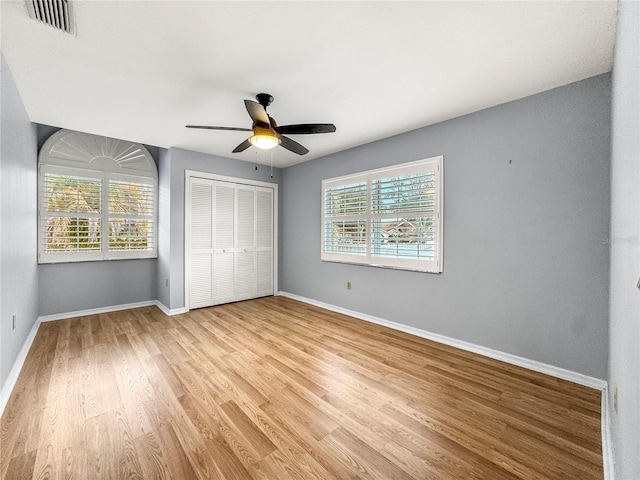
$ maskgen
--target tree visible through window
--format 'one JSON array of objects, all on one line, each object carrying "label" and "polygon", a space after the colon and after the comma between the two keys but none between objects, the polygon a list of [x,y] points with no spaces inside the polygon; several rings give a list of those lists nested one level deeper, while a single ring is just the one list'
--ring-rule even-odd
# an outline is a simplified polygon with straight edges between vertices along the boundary
[{"label": "tree visible through window", "polygon": [[323,224],[322,259],[326,260],[434,272],[442,272],[441,217],[442,194],[441,173],[442,157],[375,170],[323,181]]},{"label": "tree visible through window", "polygon": [[63,175],[45,174],[44,183],[44,191],[46,218],[46,252],[62,252],[86,250],[101,250],[101,220],[101,181],[97,179]]},{"label": "tree visible through window", "polygon": [[145,148],[139,144],[62,130],[52,136],[45,144],[40,154],[40,235],[39,262],[44,263],[125,258],[145,258],[156,255],[156,229],[157,179],[155,164]]},{"label": "tree visible through window", "polygon": [[152,185],[111,181],[109,181],[109,249],[114,250],[145,250],[149,248],[152,239],[153,225],[152,217],[154,210],[155,191]]}]

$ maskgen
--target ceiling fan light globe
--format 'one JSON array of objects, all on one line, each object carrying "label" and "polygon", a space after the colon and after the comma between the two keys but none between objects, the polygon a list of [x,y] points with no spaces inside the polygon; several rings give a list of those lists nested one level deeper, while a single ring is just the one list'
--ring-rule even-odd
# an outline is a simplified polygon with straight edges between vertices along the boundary
[{"label": "ceiling fan light globe", "polygon": [[260,149],[267,150],[274,148],[280,144],[280,139],[272,135],[257,134],[249,137],[249,142],[256,147]]}]

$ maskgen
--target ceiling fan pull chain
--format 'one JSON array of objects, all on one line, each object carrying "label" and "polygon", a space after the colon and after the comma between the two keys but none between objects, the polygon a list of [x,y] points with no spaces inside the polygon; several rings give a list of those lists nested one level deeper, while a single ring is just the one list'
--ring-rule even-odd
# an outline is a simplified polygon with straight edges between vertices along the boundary
[{"label": "ceiling fan pull chain", "polygon": [[273,178],[273,150],[270,150],[270,160],[271,168],[270,177]]}]

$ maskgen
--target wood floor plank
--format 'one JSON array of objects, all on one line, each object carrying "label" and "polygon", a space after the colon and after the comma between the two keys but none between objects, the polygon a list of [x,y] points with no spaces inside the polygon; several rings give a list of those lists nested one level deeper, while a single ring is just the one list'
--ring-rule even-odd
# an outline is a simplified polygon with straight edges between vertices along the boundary
[{"label": "wood floor plank", "polygon": [[[172,425],[162,425],[157,431],[159,443],[167,462],[171,476],[168,478],[198,478],[193,469],[193,465],[189,459],[188,454],[180,440],[179,433],[175,431]],[[196,447],[190,451],[197,451]]]},{"label": "wood floor plank", "polygon": [[[221,436],[206,441],[206,448],[211,464],[208,468],[215,468],[217,474],[221,480],[251,480],[251,475]],[[205,478],[216,478],[214,474],[205,476]]]},{"label": "wood floor plank", "polygon": [[135,438],[134,443],[137,452],[143,477],[146,480],[168,480],[172,479],[172,474],[164,453],[160,446],[160,440],[156,431],[145,434]]},{"label": "wood floor plank", "polygon": [[233,425],[253,448],[257,454],[256,457],[260,459],[274,451],[276,447],[251,419],[242,411],[234,401],[229,401],[224,403],[220,406],[222,410]]},{"label": "wood floor plank", "polygon": [[43,411],[43,422],[40,430],[38,447],[33,476],[37,478],[58,478],[81,479],[85,477],[86,454],[83,448],[76,448],[77,445],[81,445],[84,439],[77,432],[82,432],[83,424],[80,403],[76,396],[62,396],[57,399],[48,403],[47,407]]},{"label": "wood floor plank", "polygon": [[459,479],[464,478],[489,478],[497,480],[512,480],[519,477],[502,468],[483,457],[477,455],[469,449],[436,430],[416,432],[401,422],[384,415],[378,415],[377,420],[391,432],[393,439],[383,447],[384,454],[391,458],[397,457],[401,463],[407,465],[407,457],[409,453],[421,461],[426,463],[430,468],[438,472],[425,478],[438,477]]},{"label": "wood floor plank", "polygon": [[36,449],[29,452],[12,458],[7,463],[7,467],[6,474],[3,478],[15,480],[30,480],[33,476],[33,472],[37,453]]},{"label": "wood floor plank", "polygon": [[166,479],[273,480],[303,479],[342,480],[388,479],[587,480],[603,478],[600,427],[600,392],[591,389],[283,297],[264,298],[201,309],[169,318],[154,306],[42,323],[0,421],[0,479],[162,480]]}]

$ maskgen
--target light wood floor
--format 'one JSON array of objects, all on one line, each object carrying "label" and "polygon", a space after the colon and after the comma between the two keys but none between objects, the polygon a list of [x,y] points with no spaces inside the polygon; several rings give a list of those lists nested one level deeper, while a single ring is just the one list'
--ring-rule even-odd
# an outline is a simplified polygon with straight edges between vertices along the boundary
[{"label": "light wood floor", "polygon": [[269,297],[167,317],[154,307],[90,316],[42,324],[4,414],[0,440],[0,479],[175,479],[386,479],[603,479],[600,437],[600,392],[281,297]]}]

